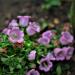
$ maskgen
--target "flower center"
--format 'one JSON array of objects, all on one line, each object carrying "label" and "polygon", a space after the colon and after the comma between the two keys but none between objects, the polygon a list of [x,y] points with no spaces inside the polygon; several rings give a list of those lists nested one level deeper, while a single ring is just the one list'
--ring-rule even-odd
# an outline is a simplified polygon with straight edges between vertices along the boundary
[{"label": "flower center", "polygon": [[37,75],[36,72],[33,72],[29,75]]},{"label": "flower center", "polygon": [[58,53],[58,56],[62,57],[64,54],[62,51]]},{"label": "flower center", "polygon": [[67,55],[71,56],[72,55],[72,51],[68,50]]},{"label": "flower center", "polygon": [[17,34],[13,34],[13,37],[16,38],[17,38]]},{"label": "flower center", "polygon": [[66,39],[69,39],[69,35],[65,33],[64,35]]},{"label": "flower center", "polygon": [[48,67],[48,63],[49,62],[45,61],[43,63],[42,61],[42,66],[47,67]]}]

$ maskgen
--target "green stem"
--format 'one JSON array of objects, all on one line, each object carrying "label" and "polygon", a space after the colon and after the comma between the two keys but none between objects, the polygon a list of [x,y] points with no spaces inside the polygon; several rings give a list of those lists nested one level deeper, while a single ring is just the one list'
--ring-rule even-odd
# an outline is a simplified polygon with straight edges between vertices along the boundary
[{"label": "green stem", "polygon": [[72,4],[71,11],[71,20],[70,20],[72,24],[73,30],[73,34],[75,39],[75,0],[72,0]]}]

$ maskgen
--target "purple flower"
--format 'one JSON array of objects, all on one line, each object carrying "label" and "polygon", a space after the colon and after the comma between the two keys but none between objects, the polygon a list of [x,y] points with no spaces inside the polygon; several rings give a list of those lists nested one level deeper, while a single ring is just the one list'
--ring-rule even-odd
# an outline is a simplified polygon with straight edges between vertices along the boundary
[{"label": "purple flower", "polygon": [[16,20],[14,19],[9,23],[8,28],[17,27],[18,27],[18,24]]},{"label": "purple flower", "polygon": [[32,50],[28,56],[28,60],[35,60],[36,55],[36,51],[33,50],[33,52]]},{"label": "purple flower", "polygon": [[39,69],[43,71],[47,72],[51,69],[53,65],[51,61],[47,58],[42,58],[40,61]]},{"label": "purple flower", "polygon": [[60,40],[60,41],[62,45],[66,45],[73,42],[73,38],[74,39],[72,35],[68,32],[62,32],[62,34]]},{"label": "purple flower", "polygon": [[27,26],[28,25],[30,16],[17,16],[18,19],[19,17],[19,24],[23,27]]},{"label": "purple flower", "polygon": [[54,50],[54,54],[57,61],[61,60],[62,62],[65,58],[65,51],[63,49],[59,48],[55,48]]},{"label": "purple flower", "polygon": [[16,42],[21,43],[24,41],[23,36],[24,38],[24,34],[21,30],[17,29],[12,29],[9,34],[9,41],[13,43],[18,43]]},{"label": "purple flower", "polygon": [[37,70],[33,69],[29,71],[26,75],[40,75],[40,74]]},{"label": "purple flower", "polygon": [[34,35],[36,33],[35,30],[32,30],[34,29],[30,26],[29,25],[26,29],[27,34],[30,36]]},{"label": "purple flower", "polygon": [[72,56],[74,49],[73,47],[64,47],[63,50],[64,50],[66,54],[65,55],[66,60],[70,60],[70,59]]},{"label": "purple flower", "polygon": [[40,32],[40,27],[38,23],[34,22],[30,22],[28,27],[26,28],[27,34],[31,36],[38,32]]},{"label": "purple flower", "polygon": [[9,34],[11,30],[12,29],[6,28],[1,32],[7,35],[9,35]]},{"label": "purple flower", "polygon": [[49,30],[45,32],[42,34],[42,37],[46,37],[50,39],[51,39],[53,35],[52,31]]},{"label": "purple flower", "polygon": [[46,37],[42,37],[38,39],[37,42],[44,45],[48,45],[50,41],[50,39]]},{"label": "purple flower", "polygon": [[14,18],[9,24],[7,29],[6,27],[3,31],[4,34],[9,35],[10,31],[13,29],[19,29],[18,24]]},{"label": "purple flower", "polygon": [[33,27],[33,30],[34,28],[36,32],[40,32],[40,27],[38,23],[36,22],[30,22],[29,25]]},{"label": "purple flower", "polygon": [[48,53],[46,57],[50,60],[54,61],[55,59],[54,54],[52,53]]},{"label": "purple flower", "polygon": [[1,32],[7,35],[9,35],[10,31],[13,29],[19,29],[19,27],[10,27],[12,28],[9,27],[7,28],[6,28]]}]

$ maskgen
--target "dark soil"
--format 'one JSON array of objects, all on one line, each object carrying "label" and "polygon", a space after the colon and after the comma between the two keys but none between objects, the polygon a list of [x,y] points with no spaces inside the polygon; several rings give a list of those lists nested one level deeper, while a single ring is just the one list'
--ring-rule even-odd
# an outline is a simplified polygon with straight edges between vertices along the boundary
[{"label": "dark soil", "polygon": [[[0,0],[0,31],[7,26],[6,24],[6,20],[14,18],[18,15],[31,15],[34,19],[35,17],[35,21],[36,20],[40,18],[44,18],[50,20],[51,20],[57,17],[58,18],[59,18],[61,22],[69,22],[69,17],[68,19],[67,14],[69,11],[71,3],[71,0],[61,0],[62,2],[61,6],[59,7],[55,6],[51,8],[47,11],[43,11],[40,9],[41,3],[42,5],[43,0]],[[71,66],[71,70],[66,73],[65,75],[75,75],[75,56],[73,56]]]}]

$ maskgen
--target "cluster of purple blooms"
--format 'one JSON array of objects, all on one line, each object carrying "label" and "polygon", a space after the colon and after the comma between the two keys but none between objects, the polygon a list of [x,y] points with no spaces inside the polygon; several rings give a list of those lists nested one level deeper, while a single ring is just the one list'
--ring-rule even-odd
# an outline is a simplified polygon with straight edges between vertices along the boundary
[{"label": "cluster of purple blooms", "polygon": [[45,32],[44,32],[41,37],[37,40],[38,42],[39,43],[44,45],[48,45],[49,44],[51,40],[53,35],[52,33],[53,32],[49,30]]},{"label": "cluster of purple blooms", "polygon": [[[53,63],[51,62],[56,61],[70,60],[70,59],[72,56],[74,49],[74,48],[69,46],[69,44],[73,42],[74,38],[73,37],[70,33],[71,32],[66,31],[64,32],[63,33],[62,31],[61,36],[59,40],[60,44],[64,46],[65,45],[67,45],[67,47],[65,47],[59,48],[59,47],[54,49],[52,52],[48,53],[45,57],[41,58],[40,62],[39,63],[39,69],[42,71],[46,72],[50,71],[53,66]],[[17,23],[17,22],[14,18],[9,24],[7,29],[6,27],[3,31],[4,34],[8,35],[8,37],[9,41],[13,43],[18,43],[16,42],[20,43],[24,42],[24,35],[25,35],[23,31],[19,29],[21,28],[18,26],[20,26],[25,28],[26,26],[26,31],[29,36],[33,36],[35,34],[40,32],[41,30],[40,25],[38,23],[34,22],[29,22],[29,19],[32,17],[28,16],[18,16],[17,18],[19,19],[19,23]],[[46,45],[50,44],[51,40],[53,37],[53,32],[52,30],[48,30],[43,33],[42,34],[40,38],[38,38],[37,42],[40,44],[42,44],[46,46]],[[31,61],[35,60],[37,55],[37,51],[36,50],[32,50],[28,55],[28,60]],[[40,73],[35,69],[30,69],[32,70],[28,71],[26,75],[40,75]]]},{"label": "cluster of purple blooms", "polygon": [[[40,61],[39,68],[40,70],[46,72],[50,71],[53,66],[53,63],[51,62],[56,61],[70,60],[70,59],[72,56],[74,49],[73,47],[64,47],[62,48],[55,48],[53,51],[53,52],[47,54],[47,56],[43,57]],[[36,52],[35,51],[31,51],[33,52],[30,52],[31,53],[27,56],[31,56],[31,59],[29,57],[29,61],[30,60],[35,60],[36,56]],[[40,75],[39,72],[34,69],[35,70],[31,70],[26,74],[29,75],[33,75],[31,74],[36,75]],[[33,53],[33,56],[32,54]],[[33,59],[33,58],[34,58],[35,59]]]},{"label": "cluster of purple blooms", "polygon": [[14,18],[9,24],[7,29],[6,27],[3,31],[3,33],[9,36],[9,41],[13,43],[18,43],[16,42],[21,43],[25,40],[23,38],[24,36],[24,32],[20,30],[19,26],[26,27],[26,31],[29,36],[31,36],[37,33],[38,32],[40,32],[40,27],[38,23],[36,22],[29,22],[30,16],[18,16],[17,18],[19,19],[19,23],[17,23],[17,22]]}]

